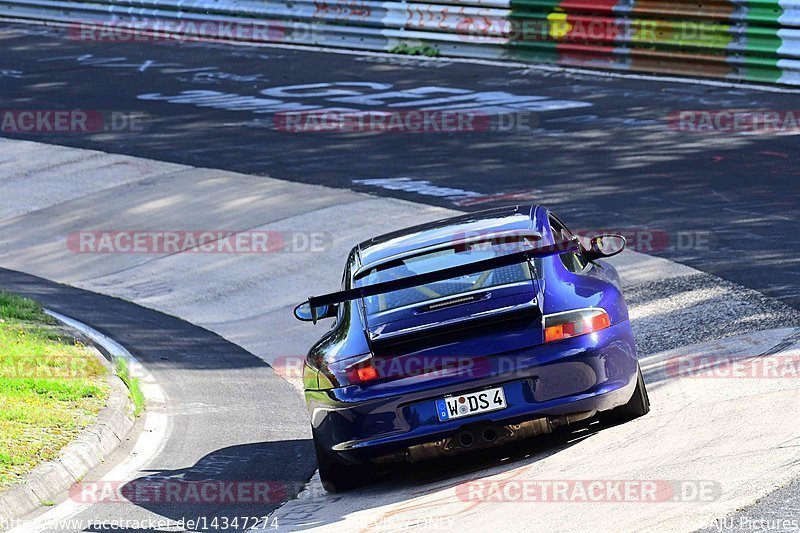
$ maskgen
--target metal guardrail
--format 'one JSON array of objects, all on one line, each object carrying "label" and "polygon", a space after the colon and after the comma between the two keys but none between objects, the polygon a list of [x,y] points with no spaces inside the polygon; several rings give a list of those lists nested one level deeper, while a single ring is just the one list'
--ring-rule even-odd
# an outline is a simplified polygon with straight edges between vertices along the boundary
[{"label": "metal guardrail", "polygon": [[[167,32],[187,35],[389,51],[402,44],[424,46],[444,56],[503,59],[584,67],[800,85],[800,0],[438,0],[434,3],[383,2],[368,0],[107,0],[81,1],[57,0],[0,0],[0,17],[88,24],[141,24],[149,28],[168,21],[174,22]],[[263,24],[273,30],[244,36],[206,35],[194,22],[225,24]]]}]

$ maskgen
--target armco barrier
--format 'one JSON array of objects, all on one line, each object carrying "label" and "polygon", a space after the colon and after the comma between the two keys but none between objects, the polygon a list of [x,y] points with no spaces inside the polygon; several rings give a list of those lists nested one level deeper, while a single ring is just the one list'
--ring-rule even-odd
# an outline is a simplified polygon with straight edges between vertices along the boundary
[{"label": "armco barrier", "polygon": [[800,0],[438,0],[434,3],[379,2],[368,0],[97,0],[90,2],[51,0],[0,0],[1,17],[66,22],[127,24],[140,23],[151,29],[154,24],[172,21],[171,33],[205,35],[193,22],[253,24],[266,24],[274,30],[244,37],[249,40],[388,51],[402,44],[425,46],[444,56],[500,59],[606,69],[800,85]]}]

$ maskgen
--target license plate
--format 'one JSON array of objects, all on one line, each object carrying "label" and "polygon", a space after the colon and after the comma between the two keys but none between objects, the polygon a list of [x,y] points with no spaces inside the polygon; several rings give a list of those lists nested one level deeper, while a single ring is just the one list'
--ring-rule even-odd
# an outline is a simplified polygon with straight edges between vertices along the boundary
[{"label": "license plate", "polygon": [[503,387],[499,387],[472,393],[447,397],[440,399],[436,402],[439,421],[444,421],[507,408]]}]

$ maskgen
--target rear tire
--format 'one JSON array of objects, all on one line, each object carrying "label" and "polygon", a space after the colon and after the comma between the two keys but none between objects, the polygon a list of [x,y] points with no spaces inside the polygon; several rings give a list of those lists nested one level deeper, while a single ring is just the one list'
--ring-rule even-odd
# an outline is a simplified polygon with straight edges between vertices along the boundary
[{"label": "rear tire", "polygon": [[325,490],[332,493],[341,492],[364,486],[373,480],[375,473],[375,467],[370,463],[348,464],[342,463],[332,454],[324,449],[318,442],[316,436],[314,436],[314,442],[321,481]]},{"label": "rear tire", "polygon": [[623,423],[645,415],[650,411],[650,403],[641,369],[637,364],[637,383],[633,395],[626,404],[613,409],[607,413],[605,417],[609,422],[616,423]]}]

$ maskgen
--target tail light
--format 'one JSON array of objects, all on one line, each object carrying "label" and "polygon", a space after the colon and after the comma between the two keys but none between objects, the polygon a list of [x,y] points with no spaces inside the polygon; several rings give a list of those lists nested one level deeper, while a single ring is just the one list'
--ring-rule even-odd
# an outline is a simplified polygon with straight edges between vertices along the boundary
[{"label": "tail light", "polygon": [[594,308],[563,312],[544,316],[544,334],[545,342],[553,342],[568,338],[574,337],[601,330],[608,328],[611,324],[609,316],[603,309]]},{"label": "tail light", "polygon": [[456,355],[432,355],[422,354],[392,356],[384,354],[379,356],[363,355],[329,363],[320,372],[329,378],[330,388],[351,385],[366,385],[380,380],[384,382],[410,378],[429,379],[458,375],[479,376],[489,374],[489,363],[487,357],[479,357]]},{"label": "tail light", "polygon": [[370,356],[345,368],[348,384],[360,384],[375,380],[380,377],[378,371],[374,365],[373,358]]}]

